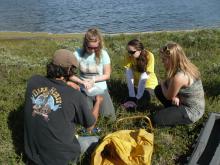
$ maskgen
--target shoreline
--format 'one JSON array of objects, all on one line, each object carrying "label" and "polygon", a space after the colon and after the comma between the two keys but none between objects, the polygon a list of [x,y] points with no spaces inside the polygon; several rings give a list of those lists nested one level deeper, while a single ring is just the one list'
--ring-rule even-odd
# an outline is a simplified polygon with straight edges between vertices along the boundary
[{"label": "shoreline", "polygon": [[[75,38],[81,38],[85,33],[86,32],[76,33],[59,33],[41,32],[31,32],[13,31],[0,31],[0,39],[60,39],[66,39],[74,37]],[[142,34],[161,33],[169,33],[188,32],[192,32],[206,30],[220,30],[220,27],[215,27],[213,28],[199,28],[193,29],[175,30],[167,30],[155,31],[137,32],[130,32],[112,33],[102,33],[104,37],[105,36],[111,36],[130,35],[138,35]]]}]

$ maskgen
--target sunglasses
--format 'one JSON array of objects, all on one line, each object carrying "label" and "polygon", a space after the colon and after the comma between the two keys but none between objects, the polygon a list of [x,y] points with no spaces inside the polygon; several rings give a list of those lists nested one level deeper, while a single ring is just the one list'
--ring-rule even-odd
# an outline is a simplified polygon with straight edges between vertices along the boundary
[{"label": "sunglasses", "polygon": [[99,45],[97,46],[89,46],[86,44],[87,49],[97,51],[99,49]]},{"label": "sunglasses", "polygon": [[128,50],[128,54],[132,55],[136,53],[138,51],[134,51]]},{"label": "sunglasses", "polygon": [[164,53],[168,55],[170,55],[170,50],[168,46],[165,46],[160,49],[160,53]]},{"label": "sunglasses", "polygon": [[96,50],[94,51],[98,50],[99,46],[93,47],[88,46],[86,47],[90,50]]}]

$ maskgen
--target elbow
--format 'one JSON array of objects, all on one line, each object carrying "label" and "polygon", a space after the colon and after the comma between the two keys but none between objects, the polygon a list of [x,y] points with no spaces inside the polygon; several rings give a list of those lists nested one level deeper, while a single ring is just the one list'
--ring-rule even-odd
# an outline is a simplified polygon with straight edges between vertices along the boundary
[{"label": "elbow", "polygon": [[111,79],[110,78],[110,75],[107,75],[107,80]]},{"label": "elbow", "polygon": [[107,80],[111,79],[110,78],[110,74],[106,74],[105,76],[104,74],[104,79]]}]

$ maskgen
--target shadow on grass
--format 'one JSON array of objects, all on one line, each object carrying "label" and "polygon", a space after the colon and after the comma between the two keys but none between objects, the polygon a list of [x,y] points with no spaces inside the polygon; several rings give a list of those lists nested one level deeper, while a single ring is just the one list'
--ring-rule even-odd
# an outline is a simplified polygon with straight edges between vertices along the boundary
[{"label": "shadow on grass", "polygon": [[211,82],[205,85],[204,86],[205,93],[207,97],[216,97],[220,95],[220,84],[219,86],[220,82],[220,81],[218,82],[211,83]]},{"label": "shadow on grass", "polygon": [[19,155],[22,160],[25,161],[26,159],[24,151],[24,118],[23,109],[24,105],[22,104],[18,109],[10,112],[8,116],[8,126],[12,133],[12,137],[13,143],[15,150],[16,154]]},{"label": "shadow on grass", "polygon": [[205,72],[207,76],[208,77],[202,77],[204,81],[203,83],[205,92],[206,94],[206,96],[211,97],[215,97],[220,95],[220,80],[219,76],[220,72],[220,65],[216,66],[213,65],[211,68],[211,69],[206,70]]},{"label": "shadow on grass", "polygon": [[128,92],[126,82],[125,84],[122,80],[114,79],[116,80],[111,80],[107,82],[108,84],[109,92],[112,98],[114,103],[118,105],[120,105],[125,99],[128,95]]}]

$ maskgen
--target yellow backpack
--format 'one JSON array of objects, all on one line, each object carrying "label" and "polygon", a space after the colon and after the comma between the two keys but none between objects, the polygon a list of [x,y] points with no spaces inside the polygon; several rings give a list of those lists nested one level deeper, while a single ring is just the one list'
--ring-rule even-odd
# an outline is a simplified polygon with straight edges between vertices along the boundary
[{"label": "yellow backpack", "polygon": [[120,130],[107,135],[98,146],[93,153],[92,156],[91,164],[94,165],[150,165],[151,163],[151,159],[153,151],[153,139],[154,141],[153,128],[150,119],[146,116],[138,116],[134,117],[129,117],[118,120],[118,122],[119,122],[126,119],[130,119],[145,118],[149,122],[150,132],[144,129],[132,130]]}]

